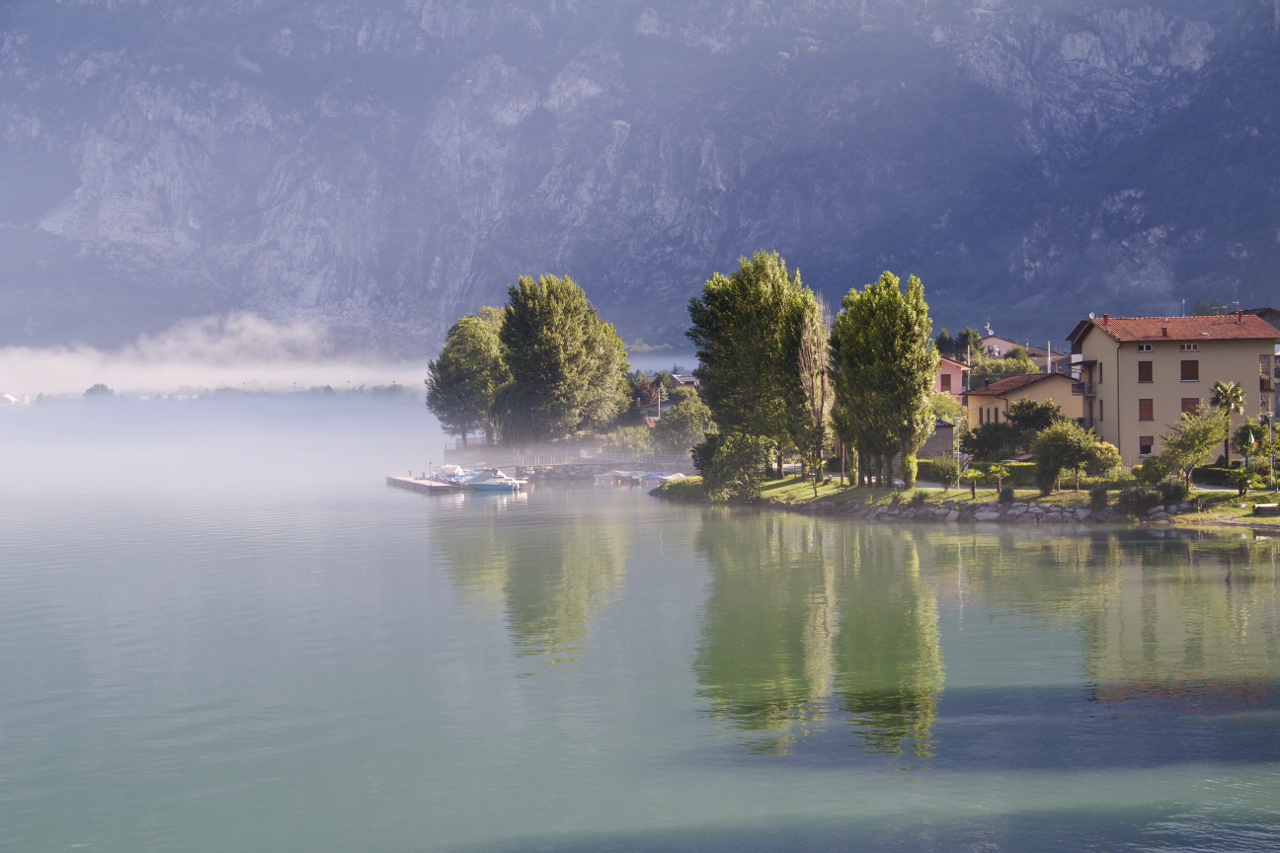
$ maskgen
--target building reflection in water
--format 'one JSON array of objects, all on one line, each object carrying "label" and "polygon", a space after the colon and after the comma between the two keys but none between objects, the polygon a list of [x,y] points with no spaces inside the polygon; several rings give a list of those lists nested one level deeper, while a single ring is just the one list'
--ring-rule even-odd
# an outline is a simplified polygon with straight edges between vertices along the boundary
[{"label": "building reflection in water", "polygon": [[450,580],[464,601],[501,612],[518,656],[539,656],[552,663],[576,662],[585,652],[593,618],[617,595],[625,569],[631,530],[625,519],[564,493],[539,493],[537,508],[520,505],[528,496],[466,496],[466,505],[441,526],[437,538],[447,563]]}]

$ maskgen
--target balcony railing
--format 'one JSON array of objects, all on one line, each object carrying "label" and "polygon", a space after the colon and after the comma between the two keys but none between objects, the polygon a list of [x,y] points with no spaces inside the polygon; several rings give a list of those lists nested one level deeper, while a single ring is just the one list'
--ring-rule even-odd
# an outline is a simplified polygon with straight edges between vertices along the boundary
[{"label": "balcony railing", "polygon": [[1260,392],[1273,392],[1273,384],[1271,378],[1264,376],[1260,377]]},{"label": "balcony railing", "polygon": [[1072,384],[1072,394],[1078,396],[1094,396],[1094,384],[1090,382],[1076,382]]}]

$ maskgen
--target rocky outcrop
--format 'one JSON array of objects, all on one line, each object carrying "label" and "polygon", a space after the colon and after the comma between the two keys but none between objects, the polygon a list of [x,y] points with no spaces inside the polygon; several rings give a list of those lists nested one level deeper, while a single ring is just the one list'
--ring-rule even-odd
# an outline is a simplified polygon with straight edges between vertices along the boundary
[{"label": "rocky outcrop", "polygon": [[1176,312],[1181,295],[1261,300],[1280,252],[1271,209],[1280,172],[1271,88],[1280,60],[1273,8],[1248,0],[1028,5],[984,0],[764,0],[747,4],[688,2],[547,3],[434,0],[337,5],[310,0],[56,4],[19,0],[0,13],[0,239],[0,336],[5,343],[118,342],[185,316],[248,309],[274,318],[314,317],[331,326],[338,344],[430,355],[457,314],[500,300],[518,273],[571,273],[628,338],[680,341],[687,299],[708,275],[756,248],[777,248],[832,300],[887,268],[920,274],[944,323],[1005,319],[1034,339],[1064,333],[1061,305],[1107,300],[1111,311]]}]

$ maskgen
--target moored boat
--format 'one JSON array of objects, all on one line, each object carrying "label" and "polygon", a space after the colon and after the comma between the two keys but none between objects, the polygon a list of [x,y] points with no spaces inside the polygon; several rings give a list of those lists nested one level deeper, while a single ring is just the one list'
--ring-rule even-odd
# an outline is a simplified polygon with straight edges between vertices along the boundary
[{"label": "moored boat", "polygon": [[483,470],[473,477],[465,481],[463,485],[468,488],[483,491],[518,491],[528,488],[528,480],[513,478],[495,468]]}]

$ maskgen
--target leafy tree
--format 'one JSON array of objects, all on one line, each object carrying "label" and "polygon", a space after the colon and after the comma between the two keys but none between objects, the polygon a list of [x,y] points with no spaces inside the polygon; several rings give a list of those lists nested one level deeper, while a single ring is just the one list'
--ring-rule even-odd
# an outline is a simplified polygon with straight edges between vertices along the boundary
[{"label": "leafy tree", "polygon": [[948,330],[944,327],[939,333],[935,339],[935,345],[939,352],[942,356],[954,359],[957,347],[959,342],[949,334]]},{"label": "leafy tree", "polygon": [[1063,420],[1059,407],[1052,400],[1042,403],[1029,399],[1024,399],[1011,404],[1007,413],[1007,420],[1015,429],[1022,433],[1038,433],[1059,421]]},{"label": "leafy tree", "polygon": [[675,404],[672,409],[664,413],[653,430],[653,441],[666,452],[676,454],[688,452],[692,447],[703,440],[705,436],[713,427],[711,411],[696,395],[685,397]]},{"label": "leafy tree", "polygon": [[1062,420],[1054,423],[1038,434],[1031,447],[1036,460],[1035,478],[1042,495],[1047,495],[1060,487],[1061,474],[1064,469],[1078,472],[1076,486],[1078,491],[1078,473],[1090,460],[1096,437],[1071,421]]},{"label": "leafy tree", "polygon": [[1099,440],[1094,445],[1088,465],[1089,471],[1095,476],[1102,478],[1110,477],[1121,467],[1122,461],[1118,448],[1111,443]]},{"label": "leafy tree", "polygon": [[496,392],[495,409],[504,443],[557,439],[610,423],[626,408],[629,391],[625,376],[629,369],[623,344],[611,325],[601,320],[580,286],[570,278],[544,275],[537,280],[521,276],[517,286],[509,287],[500,335],[510,379]]},{"label": "leafy tree", "polygon": [[651,453],[653,449],[651,430],[648,426],[627,426],[614,428],[608,435],[603,447],[613,452],[634,455]]},{"label": "leafy tree", "polygon": [[1233,431],[1231,439],[1231,447],[1244,457],[1244,467],[1249,468],[1249,457],[1258,458],[1270,457],[1271,448],[1267,428],[1251,418],[1247,418],[1245,422]]},{"label": "leafy tree", "polygon": [[[786,352],[795,354],[795,369],[804,399],[804,407],[797,412],[788,432],[802,455],[804,472],[821,471],[823,455],[828,433],[831,407],[834,401],[834,388],[829,374],[830,366],[829,338],[831,322],[830,313],[824,300],[806,290],[797,295],[795,308],[789,313],[786,340]],[[817,479],[814,482],[815,498],[817,494]]]},{"label": "leafy tree", "polygon": [[[1213,407],[1225,413],[1227,417],[1227,427],[1229,430],[1229,417],[1231,413],[1243,413],[1246,400],[1246,395],[1240,383],[1220,380],[1215,382],[1210,403]],[[1230,467],[1230,448],[1227,434],[1222,437],[1227,466]]]},{"label": "leafy tree", "polygon": [[988,476],[994,477],[996,481],[997,491],[1001,490],[1004,477],[1008,476],[1010,471],[1006,466],[997,463],[989,467],[987,471]]},{"label": "leafy tree", "polygon": [[956,459],[952,456],[946,456],[932,460],[931,467],[933,474],[943,485],[944,491],[948,491],[951,486],[957,483],[960,471]]},{"label": "leafy tree", "polygon": [[750,259],[740,258],[738,268],[729,278],[717,272],[704,284],[702,296],[691,299],[688,308],[692,326],[685,334],[695,346],[699,364],[694,373],[701,385],[703,398],[722,431],[769,437],[779,444],[805,407],[794,352],[788,352],[787,327],[789,317],[794,317],[804,290],[798,273],[789,277],[784,261],[775,253],[758,252]]},{"label": "leafy tree", "polygon": [[[1183,413],[1180,420],[1167,432],[1160,436],[1161,454],[1161,464],[1167,473],[1176,473],[1189,483],[1192,469],[1202,465],[1209,459],[1218,442],[1226,440],[1229,426],[1228,413],[1225,408],[1212,409],[1201,402],[1194,413]],[[1148,463],[1153,460],[1148,459],[1143,465],[1144,473]]]},{"label": "leafy tree", "polygon": [[962,434],[960,440],[960,447],[963,452],[971,454],[977,461],[989,461],[1006,458],[1016,453],[1022,434],[1016,427],[1009,423],[1003,421],[984,424],[973,430]]},{"label": "leafy tree", "polygon": [[100,399],[115,398],[114,390],[102,383],[96,383],[86,390],[83,395],[85,399]]},{"label": "leafy tree", "polygon": [[738,433],[728,433],[716,449],[709,469],[703,477],[703,483],[706,494],[714,500],[723,500],[730,496],[748,502],[759,499],[761,484],[774,446],[770,440],[761,436]]},{"label": "leafy tree", "polygon": [[641,371],[637,371],[629,377],[632,394],[632,398],[638,406],[646,406],[655,405],[659,398],[659,386],[655,384]]},{"label": "leafy tree", "polygon": [[437,418],[446,433],[460,437],[465,445],[468,432],[484,430],[487,440],[493,441],[495,426],[492,412],[496,391],[507,378],[499,334],[502,318],[501,308],[482,307],[476,314],[463,317],[448,330],[445,344],[438,359],[428,364],[426,405]]},{"label": "leafy tree", "polygon": [[1192,316],[1199,316],[1218,315],[1227,313],[1226,305],[1216,298],[1211,298],[1207,303],[1199,299],[1194,301],[1191,313]]},{"label": "leafy tree", "polygon": [[955,400],[951,394],[943,392],[933,394],[930,400],[932,414],[935,419],[947,421],[955,426],[957,438],[961,425],[967,422],[967,412],[963,405]]},{"label": "leafy tree", "polygon": [[916,276],[910,276],[904,293],[899,278],[886,271],[877,282],[867,285],[861,292],[852,288],[842,301],[842,310],[834,322],[831,335],[832,361],[838,404],[844,409],[855,447],[872,461],[882,482],[892,482],[891,459],[899,452],[913,457],[909,465],[904,459],[903,472],[914,469],[914,454],[932,432],[934,423],[931,401],[940,358],[931,338],[931,326],[923,286]]},{"label": "leafy tree", "polygon": [[956,354],[959,359],[969,362],[970,358],[975,359],[982,354],[982,338],[980,333],[971,327],[966,326],[964,330],[957,336]]}]

